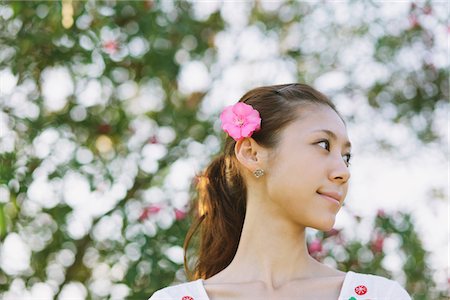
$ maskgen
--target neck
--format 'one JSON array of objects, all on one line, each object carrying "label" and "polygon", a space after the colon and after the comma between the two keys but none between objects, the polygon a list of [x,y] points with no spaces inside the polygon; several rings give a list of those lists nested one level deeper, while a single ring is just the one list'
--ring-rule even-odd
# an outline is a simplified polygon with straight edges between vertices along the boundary
[{"label": "neck", "polygon": [[323,265],[310,256],[307,249],[305,234],[305,227],[288,221],[285,217],[276,213],[277,208],[271,205],[269,201],[261,201],[261,198],[247,198],[247,206],[246,215],[238,248],[235,256],[230,264],[223,272],[230,275],[232,282],[263,282],[268,289],[275,289],[294,279],[311,278],[321,270],[323,270]]}]

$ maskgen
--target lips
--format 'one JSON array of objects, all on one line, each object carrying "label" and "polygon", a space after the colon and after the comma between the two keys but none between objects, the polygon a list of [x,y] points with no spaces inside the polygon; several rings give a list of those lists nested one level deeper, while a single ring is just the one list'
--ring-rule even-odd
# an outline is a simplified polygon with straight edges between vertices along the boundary
[{"label": "lips", "polygon": [[337,192],[328,191],[324,191],[322,192],[318,192],[319,194],[327,196],[334,199],[340,203],[341,203],[342,198],[342,194],[341,194]]}]

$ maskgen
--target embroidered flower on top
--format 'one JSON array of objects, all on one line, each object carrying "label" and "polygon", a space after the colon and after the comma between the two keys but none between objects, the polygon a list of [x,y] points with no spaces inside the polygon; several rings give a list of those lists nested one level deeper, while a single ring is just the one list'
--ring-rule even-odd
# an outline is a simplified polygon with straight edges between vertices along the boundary
[{"label": "embroidered flower on top", "polygon": [[355,293],[359,295],[363,295],[367,293],[367,287],[363,285],[360,285],[355,288]]},{"label": "embroidered flower on top", "polygon": [[246,137],[250,137],[254,132],[259,130],[261,125],[261,120],[259,112],[250,105],[240,102],[226,107],[221,114],[220,117],[222,124],[221,128],[228,134],[236,141],[238,141]]},{"label": "embroidered flower on top", "polygon": [[189,296],[183,296],[181,300],[194,300],[194,298]]}]

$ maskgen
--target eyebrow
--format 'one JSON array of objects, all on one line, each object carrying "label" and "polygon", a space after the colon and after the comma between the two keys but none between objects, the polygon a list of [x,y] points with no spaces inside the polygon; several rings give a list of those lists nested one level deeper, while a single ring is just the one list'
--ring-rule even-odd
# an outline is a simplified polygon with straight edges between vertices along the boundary
[{"label": "eyebrow", "polygon": [[[312,132],[323,132],[327,134],[329,136],[334,140],[337,140],[337,135],[333,132],[329,130],[325,129],[318,129],[320,130],[316,130]],[[347,140],[344,145],[346,147],[350,148],[352,147],[350,141]]]}]

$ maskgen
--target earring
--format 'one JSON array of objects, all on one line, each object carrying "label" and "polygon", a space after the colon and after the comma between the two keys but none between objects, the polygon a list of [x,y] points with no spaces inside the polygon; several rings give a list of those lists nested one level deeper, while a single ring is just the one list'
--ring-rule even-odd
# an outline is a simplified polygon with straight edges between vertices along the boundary
[{"label": "earring", "polygon": [[258,178],[264,175],[265,173],[263,169],[258,169],[253,172],[253,173],[256,178]]}]

